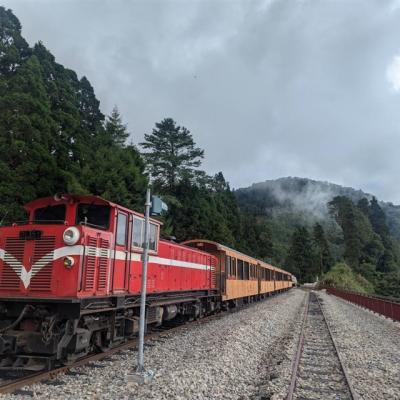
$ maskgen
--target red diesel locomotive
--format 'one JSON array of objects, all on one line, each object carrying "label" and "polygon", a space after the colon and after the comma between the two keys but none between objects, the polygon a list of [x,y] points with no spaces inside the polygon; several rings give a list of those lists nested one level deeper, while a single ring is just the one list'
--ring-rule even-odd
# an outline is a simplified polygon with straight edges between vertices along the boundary
[{"label": "red diesel locomotive", "polygon": [[[49,368],[56,363],[68,363],[91,352],[100,351],[119,343],[136,334],[138,329],[144,222],[143,215],[95,196],[64,195],[36,200],[24,206],[30,217],[26,223],[0,228],[0,366],[30,369]],[[174,319],[196,318],[232,304],[224,300],[220,289],[226,284],[222,280],[223,262],[214,253],[182,245],[159,238],[160,222],[151,218],[150,233],[146,315],[147,324],[158,324]],[[283,272],[281,279],[288,284],[277,286],[282,290],[290,287],[291,275]],[[253,292],[251,296],[244,296],[240,301],[250,301],[258,297]]]}]

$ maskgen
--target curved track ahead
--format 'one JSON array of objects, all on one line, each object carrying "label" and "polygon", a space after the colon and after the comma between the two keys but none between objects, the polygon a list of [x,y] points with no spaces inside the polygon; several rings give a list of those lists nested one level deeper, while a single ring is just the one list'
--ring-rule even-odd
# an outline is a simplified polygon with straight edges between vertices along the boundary
[{"label": "curved track ahead", "polygon": [[347,374],[328,324],[325,318],[321,305],[317,296],[314,292],[310,292],[307,301],[295,359],[292,368],[292,377],[287,398],[287,400],[297,399],[318,400],[316,399],[354,400],[358,399],[352,387]]}]

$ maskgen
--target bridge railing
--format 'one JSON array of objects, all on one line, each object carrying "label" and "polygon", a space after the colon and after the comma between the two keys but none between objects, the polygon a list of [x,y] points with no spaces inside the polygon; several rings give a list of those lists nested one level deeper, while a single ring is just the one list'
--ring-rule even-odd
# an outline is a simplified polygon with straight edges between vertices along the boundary
[{"label": "bridge railing", "polygon": [[379,314],[383,315],[396,321],[400,321],[400,303],[376,297],[374,296],[361,294],[353,292],[331,287],[325,287],[327,292],[341,298],[373,311]]}]

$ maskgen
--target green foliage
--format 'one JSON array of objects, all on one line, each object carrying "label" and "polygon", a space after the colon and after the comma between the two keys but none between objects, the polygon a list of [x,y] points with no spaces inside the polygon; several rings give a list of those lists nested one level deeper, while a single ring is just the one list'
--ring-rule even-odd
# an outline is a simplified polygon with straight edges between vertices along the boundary
[{"label": "green foliage", "polygon": [[116,109],[104,124],[104,117],[99,108],[99,103],[89,82],[85,77],[78,79],[74,72],[55,62],[53,55],[40,42],[31,49],[21,35],[21,27],[18,20],[10,11],[0,6],[0,101],[0,167],[2,171],[0,185],[0,222],[6,214],[6,220],[17,220],[24,217],[21,205],[35,198],[51,195],[58,192],[91,193],[101,195],[130,207],[141,205],[147,180],[144,174],[144,164],[135,148],[124,144],[128,134]]},{"label": "green foliage", "polygon": [[313,228],[313,241],[316,260],[320,277],[324,273],[329,270],[333,263],[333,259],[330,251],[328,243],[326,239],[324,229],[320,223],[316,223]]},{"label": "green foliage", "polygon": [[345,248],[344,251],[344,258],[348,264],[354,268],[358,267],[362,258],[362,253],[364,246],[368,245],[373,238],[373,232],[372,227],[368,219],[354,204],[351,200],[346,197],[340,196],[336,196],[329,204],[329,209],[331,214],[336,220],[343,230]]},{"label": "green foliage", "polygon": [[175,121],[171,118],[167,118],[156,125],[151,134],[145,134],[145,141],[140,145],[147,151],[143,154],[146,160],[150,174],[154,181],[153,184],[159,191],[172,192],[179,183],[184,180],[196,180],[197,176],[197,168],[201,165],[201,161],[204,155],[204,151],[196,147],[192,136],[189,130],[184,127],[177,126]]},{"label": "green foliage", "polygon": [[122,123],[122,119],[117,107],[115,106],[112,111],[111,115],[106,119],[105,128],[107,135],[112,141],[115,145],[122,147],[124,146],[129,136],[129,132],[127,131],[127,127]]},{"label": "green foliage", "polygon": [[296,276],[301,283],[308,282],[314,282],[318,275],[318,269],[314,250],[312,240],[308,231],[305,227],[297,227],[292,236],[291,243],[285,263],[286,268]]},{"label": "green foliage", "polygon": [[395,271],[385,274],[380,274],[379,278],[376,281],[376,292],[380,294],[380,295],[398,298],[400,298],[400,271]]},{"label": "green foliage", "polygon": [[229,187],[218,187],[218,180],[223,175],[221,174],[213,181],[214,185],[208,186],[202,186],[194,184],[188,179],[180,181],[173,192],[174,201],[169,204],[169,210],[167,220],[168,224],[172,229],[173,234],[179,240],[183,240],[196,237],[199,238],[205,238],[223,243],[230,246],[235,246],[236,240],[234,235],[240,228],[234,225],[238,223],[239,216],[234,198],[231,193]]},{"label": "green foliage", "polygon": [[366,294],[373,293],[373,285],[366,279],[360,275],[356,274],[347,264],[342,262],[337,264],[328,272],[324,276],[321,282],[323,284],[343,289]]}]

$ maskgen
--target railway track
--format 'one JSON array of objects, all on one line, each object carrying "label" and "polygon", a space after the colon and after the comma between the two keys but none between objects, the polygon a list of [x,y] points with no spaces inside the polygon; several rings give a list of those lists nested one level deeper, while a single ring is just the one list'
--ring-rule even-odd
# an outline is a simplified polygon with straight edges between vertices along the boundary
[{"label": "railway track", "polygon": [[[31,372],[25,371],[8,371],[6,370],[0,371],[0,394],[11,393],[21,389],[22,387],[45,381],[52,380],[64,374],[69,373],[72,369],[109,358],[116,353],[137,347],[138,342],[138,337],[109,349],[106,352],[94,354],[83,357],[70,365],[58,367],[48,371]],[[181,330],[187,328],[187,323],[173,326],[156,328],[145,335],[145,345],[151,341],[155,341],[170,333],[177,330]],[[223,313],[212,315],[201,320],[194,321],[193,323],[206,322],[224,315]]]},{"label": "railway track", "polygon": [[[36,383],[45,382],[56,378],[70,372],[72,369],[80,367],[106,359],[119,352],[137,347],[139,338],[135,338],[109,349],[105,352],[89,355],[78,360],[71,365],[58,367],[51,370],[41,371],[32,373],[25,371],[14,371],[0,370],[0,394],[12,393],[17,391],[26,386],[32,385]],[[152,341],[156,341],[163,338],[166,334],[170,334],[176,331],[184,329],[194,324],[201,324],[209,322],[213,320],[221,318],[228,314],[238,312],[254,304],[250,303],[236,308],[210,315],[194,321],[176,325],[173,324],[152,329],[145,335],[145,345]],[[266,299],[260,301],[268,300]]]},{"label": "railway track", "polygon": [[315,400],[320,399],[327,400],[331,399],[340,400],[356,400],[358,399],[352,387],[345,368],[343,364],[328,323],[325,318],[320,302],[315,292],[309,292],[304,314],[302,326],[295,358],[292,367],[292,376],[288,394],[287,400]]}]

